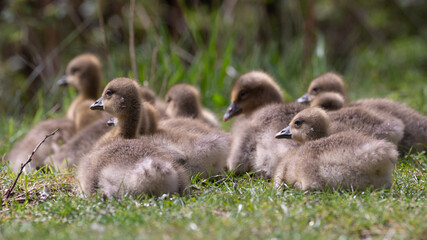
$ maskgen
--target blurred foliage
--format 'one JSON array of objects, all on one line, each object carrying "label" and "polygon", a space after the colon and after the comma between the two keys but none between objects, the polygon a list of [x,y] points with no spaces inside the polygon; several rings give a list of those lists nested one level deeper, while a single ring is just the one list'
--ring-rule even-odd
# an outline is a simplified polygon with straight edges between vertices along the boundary
[{"label": "blurred foliage", "polygon": [[[140,81],[148,85],[161,95],[174,83],[185,82],[195,84],[202,92],[204,104],[221,111],[228,103],[228,95],[232,82],[238,75],[253,69],[262,69],[274,75],[283,88],[287,100],[292,100],[305,91],[309,81],[314,77],[326,71],[336,71],[344,75],[351,89],[351,98],[374,96],[385,96],[404,101],[422,111],[427,112],[426,100],[427,54],[427,2],[420,0],[367,1],[321,0],[283,1],[261,0],[240,1],[234,0],[217,1],[187,0],[136,1],[134,23],[136,60]],[[67,61],[83,52],[92,52],[101,57],[104,67],[104,79],[109,80],[118,76],[133,76],[129,54],[129,2],[116,0],[107,1],[83,0],[72,1],[62,0],[33,1],[29,0],[8,0],[0,2],[0,47],[0,111],[8,118],[34,114],[42,108],[48,114],[52,114],[70,101],[70,92],[56,88],[55,80],[63,74]],[[103,30],[100,26],[101,17],[105,26]]]}]

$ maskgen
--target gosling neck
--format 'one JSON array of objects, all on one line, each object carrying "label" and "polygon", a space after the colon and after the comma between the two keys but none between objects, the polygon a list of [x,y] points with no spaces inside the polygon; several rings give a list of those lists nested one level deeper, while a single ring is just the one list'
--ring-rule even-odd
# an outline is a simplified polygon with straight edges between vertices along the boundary
[{"label": "gosling neck", "polygon": [[132,113],[131,113],[124,115],[118,116],[118,123],[119,134],[118,132],[119,137],[121,137],[125,139],[133,139],[137,138],[140,131],[140,117],[141,107],[139,106],[134,108],[133,109]]}]

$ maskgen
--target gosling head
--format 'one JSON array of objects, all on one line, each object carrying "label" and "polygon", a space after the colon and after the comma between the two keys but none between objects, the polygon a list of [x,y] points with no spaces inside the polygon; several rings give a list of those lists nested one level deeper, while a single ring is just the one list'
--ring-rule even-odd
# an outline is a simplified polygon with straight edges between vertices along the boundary
[{"label": "gosling head", "polygon": [[303,143],[307,141],[315,140],[329,135],[329,125],[330,121],[329,117],[325,111],[319,108],[314,107],[306,109],[298,113],[292,120],[289,126],[285,128],[279,132],[274,136],[277,138],[290,138],[294,140],[299,143]]},{"label": "gosling head", "polygon": [[201,106],[200,95],[198,89],[188,84],[177,84],[170,88],[165,97],[166,103],[167,103],[166,114],[171,117],[176,117],[178,116],[196,118],[200,113]]},{"label": "gosling head", "polygon": [[82,54],[78,56],[71,60],[66,69],[66,74],[58,82],[59,85],[69,85],[74,87],[80,92],[84,94],[91,95],[88,97],[92,97],[96,98],[96,96],[101,87],[101,64],[99,60],[95,55],[86,53],[88,54]]},{"label": "gosling head", "polygon": [[239,77],[234,84],[231,93],[231,103],[224,115],[223,120],[226,121],[235,116],[241,114],[250,114],[258,108],[271,103],[278,103],[283,102],[282,92],[279,86],[270,75],[260,71],[252,71]]},{"label": "gosling head", "polygon": [[304,103],[309,103],[319,94],[325,92],[334,92],[338,93],[342,95],[345,95],[345,91],[344,82],[341,76],[337,74],[329,72],[321,75],[314,79],[309,86],[308,91],[308,92],[297,100],[297,102]]},{"label": "gosling head", "polygon": [[141,102],[141,97],[140,93],[139,86],[136,81],[128,78],[115,78],[108,83],[103,92],[101,97],[93,103],[90,107],[93,110],[103,110],[109,113],[113,116],[119,118],[130,115],[135,114],[139,115],[140,108]]},{"label": "gosling head", "polygon": [[310,106],[313,107],[319,107],[327,111],[333,111],[341,109],[345,104],[345,100],[343,96],[341,94],[333,92],[324,92],[319,94],[311,101]]}]

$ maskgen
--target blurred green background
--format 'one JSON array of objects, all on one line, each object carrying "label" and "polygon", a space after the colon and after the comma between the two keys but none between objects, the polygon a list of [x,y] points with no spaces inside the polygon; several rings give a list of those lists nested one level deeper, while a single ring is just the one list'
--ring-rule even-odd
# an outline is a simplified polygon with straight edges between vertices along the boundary
[{"label": "blurred green background", "polygon": [[[126,0],[0,0],[0,158],[36,123],[49,117],[62,116],[76,93],[73,89],[59,89],[55,82],[63,75],[67,62],[80,53],[91,52],[99,56],[103,65],[104,84],[117,76],[134,77],[163,97],[169,87],[179,81],[196,85],[201,91],[204,104],[221,117],[229,103],[229,93],[233,82],[239,75],[254,69],[264,70],[274,76],[281,86],[287,101],[292,101],[304,93],[313,78],[327,71],[334,71],[343,75],[347,84],[350,100],[368,97],[387,97],[404,103],[427,115],[427,0],[289,0],[285,1],[259,0]],[[278,195],[268,182],[247,176],[240,178],[229,177],[211,182],[193,179],[192,186],[196,194],[181,198],[146,199],[137,203],[129,197],[120,201],[103,201],[99,198],[89,199],[78,197],[69,184],[71,175],[50,172],[22,176],[15,190],[25,193],[26,202],[22,204],[15,201],[1,210],[0,217],[0,239],[52,238],[67,239],[95,238],[116,236],[122,239],[144,238],[202,238],[281,238],[310,239],[314,238],[365,239],[426,239],[425,180],[426,159],[425,154],[407,155],[401,159],[393,175],[395,183],[391,190],[358,193],[352,192],[324,192],[309,194],[289,189],[286,194]],[[52,194],[47,201],[39,200],[35,192],[45,191],[43,186],[51,188]],[[11,171],[3,171],[0,179],[5,187],[14,177]],[[130,40],[134,40],[135,51],[130,51]],[[136,57],[132,62],[130,52],[134,52]],[[136,63],[136,70],[132,71],[132,63]],[[229,122],[222,126],[228,130]],[[192,229],[192,224],[200,229]]]},{"label": "blurred green background", "polygon": [[[220,116],[228,103],[228,95],[233,81],[238,75],[254,69],[259,69],[269,72],[280,82],[287,100],[291,101],[303,93],[312,78],[327,71],[335,71],[345,76],[352,100],[363,97],[388,97],[404,102],[426,114],[427,75],[427,2],[420,0],[396,0],[368,1],[321,0],[283,1],[253,0],[246,1],[154,0],[135,1],[133,9],[130,1],[62,0],[8,0],[0,2],[0,44],[1,48],[0,77],[0,110],[2,114],[2,125],[13,120],[17,126],[28,116],[37,120],[62,112],[75,94],[72,90],[58,89],[55,82],[64,72],[65,66],[70,59],[83,52],[92,52],[102,58],[105,82],[115,77],[122,76],[134,77],[153,88],[161,97],[173,83],[184,82],[195,84],[202,92],[204,104],[215,111]],[[130,29],[134,29],[135,61],[138,70],[132,71],[129,45]]]}]

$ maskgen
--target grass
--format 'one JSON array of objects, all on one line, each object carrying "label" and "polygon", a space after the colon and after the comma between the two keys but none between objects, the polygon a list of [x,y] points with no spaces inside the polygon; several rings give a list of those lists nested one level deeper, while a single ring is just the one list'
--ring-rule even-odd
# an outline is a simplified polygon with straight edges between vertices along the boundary
[{"label": "grass", "polygon": [[[98,197],[88,199],[79,196],[70,182],[72,175],[52,172],[44,173],[40,172],[28,175],[20,180],[13,199],[3,203],[0,218],[0,238],[7,239],[37,238],[64,239],[79,239],[118,238],[127,239],[144,238],[167,239],[192,239],[196,238],[219,239],[272,239],[276,238],[309,239],[343,239],[366,238],[423,239],[427,233],[426,183],[427,157],[423,154],[405,156],[394,172],[394,184],[391,190],[381,190],[361,192],[343,191],[329,191],[309,193],[291,189],[278,193],[272,187],[270,182],[249,176],[237,177],[230,175],[214,180],[193,179],[190,196],[166,196],[159,198],[149,198],[133,199],[128,197],[108,201]],[[9,184],[13,174],[3,170],[0,179],[3,193]],[[47,199],[41,199],[41,193],[46,186],[51,192]]]},{"label": "grass", "polygon": [[[22,176],[16,187],[13,198],[1,201],[0,216],[0,239],[89,239],[112,238],[130,239],[141,238],[168,239],[192,239],[196,238],[213,239],[353,239],[357,238],[392,239],[425,239],[427,235],[427,157],[425,153],[403,156],[393,173],[394,185],[390,190],[381,190],[360,192],[344,191],[329,191],[309,193],[291,189],[278,193],[272,187],[271,182],[249,176],[237,177],[230,175],[209,180],[193,179],[190,195],[135,199],[127,197],[122,199],[106,200],[99,197],[85,198],[78,195],[72,173],[61,174],[51,169]],[[273,75],[281,85],[286,99],[291,101],[302,94],[306,89],[310,79],[333,68],[327,64],[323,40],[319,38],[312,61],[306,66],[301,65],[302,53],[301,40],[289,44],[282,52],[273,44],[265,48],[245,42],[252,47],[250,52],[241,53],[238,40],[234,39],[230,32],[224,31],[218,17],[211,17],[214,29],[206,41],[198,31],[189,24],[198,50],[193,54],[187,53],[164,34],[162,29],[149,33],[149,40],[136,48],[140,82],[145,82],[162,96],[173,83],[184,82],[194,84],[201,90],[204,104],[221,117],[229,103],[229,92],[233,81],[238,75],[253,69],[262,69]],[[427,110],[425,81],[427,74],[418,64],[427,61],[427,48],[419,38],[398,40],[385,46],[359,49],[347,70],[343,74],[349,86],[351,100],[363,97],[389,97],[407,104],[425,114]],[[58,90],[63,94],[40,94],[36,105],[29,104],[25,109],[36,109],[25,116],[13,115],[0,118],[0,155],[7,153],[14,142],[26,133],[33,125],[49,116],[61,115],[62,110],[51,114],[50,109],[59,102],[65,110],[75,91]],[[106,80],[117,76],[133,76],[123,65],[127,60],[127,48],[112,55],[112,66],[106,63]],[[4,193],[15,177],[5,162],[0,163],[0,191]],[[225,123],[222,128],[229,129],[229,123]]]}]

